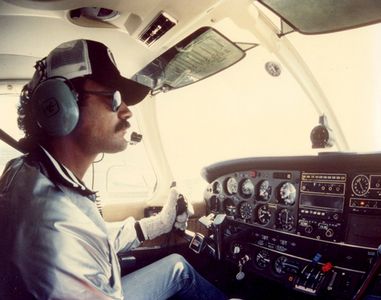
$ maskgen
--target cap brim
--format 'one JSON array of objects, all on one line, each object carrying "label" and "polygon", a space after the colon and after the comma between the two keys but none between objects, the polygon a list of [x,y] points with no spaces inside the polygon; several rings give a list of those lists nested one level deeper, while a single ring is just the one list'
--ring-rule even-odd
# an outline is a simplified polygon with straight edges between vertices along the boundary
[{"label": "cap brim", "polygon": [[114,89],[119,90],[122,96],[122,100],[129,106],[134,105],[140,102],[148,95],[151,90],[150,88],[137,82],[120,76],[115,80],[111,80],[107,82],[107,85]]}]

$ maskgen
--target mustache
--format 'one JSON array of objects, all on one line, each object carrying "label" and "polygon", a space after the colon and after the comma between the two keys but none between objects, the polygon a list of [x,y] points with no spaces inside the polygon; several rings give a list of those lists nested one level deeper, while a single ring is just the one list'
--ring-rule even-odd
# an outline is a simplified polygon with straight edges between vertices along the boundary
[{"label": "mustache", "polygon": [[118,131],[124,130],[130,128],[131,125],[130,124],[127,120],[123,120],[121,121],[117,124],[115,128],[115,132],[120,132]]}]

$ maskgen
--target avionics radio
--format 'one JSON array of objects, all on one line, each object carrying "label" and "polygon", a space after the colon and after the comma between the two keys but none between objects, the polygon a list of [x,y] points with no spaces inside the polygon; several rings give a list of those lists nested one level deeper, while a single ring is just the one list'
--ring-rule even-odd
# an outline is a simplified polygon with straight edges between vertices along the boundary
[{"label": "avionics radio", "polygon": [[349,207],[348,206],[347,227],[345,241],[345,243],[377,248],[381,240],[381,234],[380,230],[381,224],[381,174],[353,174],[351,179]]},{"label": "avionics radio", "polygon": [[304,236],[337,242],[343,241],[343,215],[345,187],[347,176],[346,174],[328,173],[309,173],[303,172],[301,177],[300,194],[298,216],[297,233]]}]

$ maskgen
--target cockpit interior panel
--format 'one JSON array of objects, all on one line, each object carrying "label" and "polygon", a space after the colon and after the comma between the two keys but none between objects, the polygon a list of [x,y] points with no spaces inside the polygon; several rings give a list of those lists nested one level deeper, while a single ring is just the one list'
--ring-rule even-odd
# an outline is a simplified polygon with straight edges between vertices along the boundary
[{"label": "cockpit interior panel", "polygon": [[224,162],[212,165],[203,170],[203,175],[210,183],[205,191],[204,197],[207,204],[208,213],[222,214],[226,215],[226,221],[223,231],[222,259],[234,264],[243,264],[246,270],[276,281],[293,289],[312,295],[320,295],[345,299],[352,295],[377,255],[377,248],[381,241],[381,170],[376,162],[380,159],[378,154],[367,155],[349,154],[326,154],[316,157],[251,158]]}]

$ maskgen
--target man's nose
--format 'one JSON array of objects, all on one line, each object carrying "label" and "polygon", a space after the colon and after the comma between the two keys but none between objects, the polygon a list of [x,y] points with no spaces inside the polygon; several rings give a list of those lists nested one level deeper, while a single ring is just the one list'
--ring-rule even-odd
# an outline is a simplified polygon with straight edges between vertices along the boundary
[{"label": "man's nose", "polygon": [[121,106],[119,108],[118,112],[118,116],[122,119],[126,119],[131,118],[133,114],[132,113],[132,112],[124,102],[122,102]]}]

